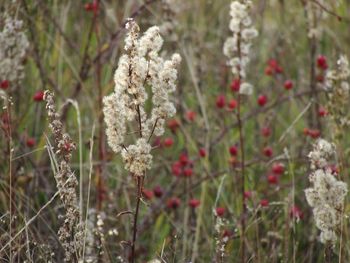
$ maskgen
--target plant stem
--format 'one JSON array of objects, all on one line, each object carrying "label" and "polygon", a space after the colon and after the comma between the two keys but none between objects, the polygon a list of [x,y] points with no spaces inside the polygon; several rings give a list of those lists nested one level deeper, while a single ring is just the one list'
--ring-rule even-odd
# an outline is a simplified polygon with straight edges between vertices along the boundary
[{"label": "plant stem", "polygon": [[136,210],[134,214],[133,233],[133,238],[131,246],[131,258],[130,262],[134,263],[136,258],[135,255],[135,245],[137,238],[137,224],[139,209],[140,204],[141,196],[142,189],[143,177],[137,176],[137,195]]},{"label": "plant stem", "polygon": [[242,223],[241,244],[241,262],[244,263],[245,261],[245,246],[244,242],[245,238],[245,223],[246,207],[244,194],[245,192],[245,164],[244,145],[243,128],[243,124],[241,118],[241,106],[240,108],[241,102],[241,95],[238,95],[238,96],[237,119],[239,131],[240,148],[241,156],[241,169],[242,183],[241,187],[242,203]]}]

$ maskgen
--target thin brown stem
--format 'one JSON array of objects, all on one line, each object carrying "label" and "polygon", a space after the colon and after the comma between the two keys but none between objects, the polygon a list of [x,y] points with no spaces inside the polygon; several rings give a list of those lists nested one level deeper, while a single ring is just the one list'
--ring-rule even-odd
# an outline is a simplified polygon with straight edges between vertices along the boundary
[{"label": "thin brown stem", "polygon": [[135,250],[135,246],[137,239],[137,223],[139,211],[140,202],[141,198],[142,191],[143,177],[137,176],[137,196],[136,209],[134,214],[133,231],[133,238],[131,246],[131,257],[130,262],[134,263],[136,259]]}]

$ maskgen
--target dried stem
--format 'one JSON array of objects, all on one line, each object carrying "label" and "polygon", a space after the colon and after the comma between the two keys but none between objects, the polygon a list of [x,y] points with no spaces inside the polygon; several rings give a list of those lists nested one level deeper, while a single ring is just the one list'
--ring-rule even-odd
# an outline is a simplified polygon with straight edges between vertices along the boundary
[{"label": "dried stem", "polygon": [[142,191],[143,179],[144,177],[137,176],[137,194],[136,209],[134,214],[133,231],[133,238],[131,246],[131,260],[129,260],[133,263],[136,262],[135,247],[135,246],[137,239],[137,223],[139,211],[140,202],[142,195]]}]

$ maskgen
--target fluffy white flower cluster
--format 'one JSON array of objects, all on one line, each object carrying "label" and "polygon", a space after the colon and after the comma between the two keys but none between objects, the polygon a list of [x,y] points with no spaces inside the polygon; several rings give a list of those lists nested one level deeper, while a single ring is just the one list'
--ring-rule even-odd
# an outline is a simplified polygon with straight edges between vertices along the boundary
[{"label": "fluffy white flower cluster", "polygon": [[0,34],[0,81],[7,81],[11,84],[17,85],[23,79],[24,75],[23,70],[24,70],[23,61],[27,52],[29,45],[28,39],[23,31],[23,22],[9,16],[5,16],[4,26]]},{"label": "fluffy white flower cluster", "polygon": [[[240,1],[235,1],[231,3],[230,10],[231,21],[230,22],[229,27],[233,34],[233,36],[228,38],[224,43],[223,52],[228,58],[228,64],[231,68],[234,75],[240,79],[246,77],[246,67],[249,62],[249,55],[251,46],[251,42],[254,38],[258,36],[258,32],[252,25],[252,21],[249,15],[249,11],[251,4],[250,0],[243,3],[238,2]],[[242,83],[241,86],[240,93],[246,94],[250,94],[252,91],[252,86],[247,83]]]},{"label": "fluffy white flower cluster", "polygon": [[146,170],[151,168],[152,160],[152,155],[150,154],[151,150],[151,147],[144,138],[141,138],[137,140],[136,145],[131,145],[127,147],[127,149],[122,151],[122,157],[125,164],[125,169],[136,175],[142,175]]},{"label": "fluffy white flower cluster", "polygon": [[313,170],[320,169],[324,169],[327,167],[329,160],[332,156],[334,153],[334,145],[323,139],[319,139],[315,145],[313,151],[310,152],[308,156],[310,160],[311,164],[311,169]]},{"label": "fluffy white flower cluster", "polygon": [[329,100],[328,103],[328,108],[331,116],[335,122],[337,126],[342,127],[346,126],[350,126],[350,121],[348,107],[348,103],[350,96],[350,87],[349,82],[350,72],[349,63],[347,57],[343,55],[338,59],[337,64],[337,68],[333,70],[328,71],[326,75],[326,82],[325,84],[328,91]]},{"label": "fluffy white flower cluster", "polygon": [[[104,98],[104,110],[105,122],[107,126],[106,132],[108,139],[108,143],[115,153],[122,152],[123,159],[126,165],[126,169],[138,176],[144,174],[145,170],[150,168],[152,159],[150,153],[151,148],[147,141],[153,133],[158,137],[164,133],[164,127],[165,119],[174,116],[176,110],[173,104],[170,100],[170,94],[176,90],[177,68],[181,61],[181,57],[175,53],[170,60],[165,60],[158,55],[163,43],[163,40],[159,33],[159,28],[155,26],[150,28],[139,38],[139,26],[131,19],[126,26],[128,32],[125,42],[125,47],[126,53],[120,57],[117,69],[114,76],[115,86],[114,92],[110,95]],[[137,131],[140,135],[140,139],[134,144],[126,148],[124,144],[127,131],[127,122],[132,122],[137,123]],[[144,107],[148,96],[145,87],[150,85],[152,93],[152,109],[148,117]]]},{"label": "fluffy white flower cluster", "polygon": [[347,193],[347,184],[336,179],[332,173],[331,169],[327,166],[327,162],[334,153],[334,145],[320,138],[316,143],[312,152],[308,155],[311,161],[311,168],[313,171],[309,177],[310,182],[312,183],[312,187],[305,190],[306,198],[308,203],[313,209],[316,225],[321,231],[320,239],[322,243],[327,243],[329,242],[333,244],[336,242],[337,238],[336,232],[341,222],[344,200]]}]

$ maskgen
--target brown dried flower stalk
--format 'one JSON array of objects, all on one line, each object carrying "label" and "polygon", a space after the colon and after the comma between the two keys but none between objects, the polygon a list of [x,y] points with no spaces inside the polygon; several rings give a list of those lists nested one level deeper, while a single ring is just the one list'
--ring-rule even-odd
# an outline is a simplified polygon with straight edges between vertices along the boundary
[{"label": "brown dried flower stalk", "polygon": [[56,110],[54,102],[54,94],[46,90],[44,97],[47,103],[46,108],[48,113],[49,125],[54,137],[54,152],[57,159],[58,170],[55,176],[58,190],[65,209],[64,222],[58,231],[58,235],[65,252],[65,262],[77,262],[82,248],[83,235],[82,226],[79,221],[80,217],[80,212],[78,207],[78,203],[76,191],[76,187],[78,186],[78,182],[70,166],[70,162],[72,155],[72,151],[76,148],[75,144],[67,133],[64,133],[62,124],[59,118],[60,117]]}]

